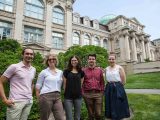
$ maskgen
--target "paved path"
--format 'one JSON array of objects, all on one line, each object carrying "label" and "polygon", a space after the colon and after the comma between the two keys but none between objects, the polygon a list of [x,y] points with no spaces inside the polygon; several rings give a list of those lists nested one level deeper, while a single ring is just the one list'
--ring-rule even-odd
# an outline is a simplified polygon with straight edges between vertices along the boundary
[{"label": "paved path", "polygon": [[131,93],[144,94],[160,94],[160,89],[125,89],[127,93]]}]

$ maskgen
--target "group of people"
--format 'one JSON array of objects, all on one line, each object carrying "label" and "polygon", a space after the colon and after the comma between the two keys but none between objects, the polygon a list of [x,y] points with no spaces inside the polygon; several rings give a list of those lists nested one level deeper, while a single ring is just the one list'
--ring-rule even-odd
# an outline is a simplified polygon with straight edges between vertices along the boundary
[{"label": "group of people", "polygon": [[[53,113],[55,120],[64,120],[64,110],[65,108],[66,120],[80,120],[81,109],[82,103],[82,98],[84,99],[88,113],[88,120],[103,120],[102,116],[103,102],[103,96],[105,96],[105,117],[114,120],[118,120],[129,117],[130,115],[127,97],[124,89],[124,85],[126,82],[126,78],[124,70],[120,65],[117,65],[115,61],[116,57],[114,53],[111,53],[108,58],[109,66],[104,70],[96,66],[96,54],[89,54],[87,59],[88,63],[88,66],[84,68],[81,67],[81,62],[78,56],[74,56],[70,57],[67,68],[63,71],[57,68],[58,60],[56,55],[50,54],[46,57],[46,64],[47,68],[41,71],[38,77],[36,85],[36,95],[38,100],[40,111],[40,120],[48,120],[51,112]],[[22,61],[16,64],[10,65],[0,78],[0,96],[2,100],[7,106],[7,120],[27,120],[31,107],[33,103],[32,97],[32,93],[34,89],[33,79],[35,78],[36,70],[31,64],[34,57],[34,51],[29,48],[25,48],[22,52]],[[9,98],[6,97],[5,92],[3,87],[3,83],[8,80],[10,84],[10,89]],[[64,106],[62,103],[61,92],[62,87],[64,90]],[[106,78],[106,87],[105,84],[105,80]]]}]

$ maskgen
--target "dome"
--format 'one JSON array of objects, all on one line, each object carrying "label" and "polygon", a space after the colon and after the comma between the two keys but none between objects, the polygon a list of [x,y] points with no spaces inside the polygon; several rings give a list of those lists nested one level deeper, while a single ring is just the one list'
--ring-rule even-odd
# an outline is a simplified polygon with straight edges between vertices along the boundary
[{"label": "dome", "polygon": [[100,18],[99,22],[104,25],[106,25],[108,22],[116,17],[116,15],[110,14],[111,15],[106,15]]}]

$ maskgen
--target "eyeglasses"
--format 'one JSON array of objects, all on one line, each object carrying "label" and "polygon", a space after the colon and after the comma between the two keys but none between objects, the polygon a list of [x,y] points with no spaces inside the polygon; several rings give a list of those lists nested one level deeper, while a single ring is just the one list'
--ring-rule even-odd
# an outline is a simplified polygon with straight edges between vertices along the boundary
[{"label": "eyeglasses", "polygon": [[53,58],[52,59],[48,59],[48,61],[52,61],[53,59],[53,61],[57,59]]},{"label": "eyeglasses", "polygon": [[116,60],[114,59],[108,59],[111,60]]}]

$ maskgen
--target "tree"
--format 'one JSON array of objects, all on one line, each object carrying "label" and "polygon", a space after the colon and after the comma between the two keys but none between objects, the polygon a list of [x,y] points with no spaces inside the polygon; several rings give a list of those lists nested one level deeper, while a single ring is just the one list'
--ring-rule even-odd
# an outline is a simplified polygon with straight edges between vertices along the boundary
[{"label": "tree", "polygon": [[16,40],[12,39],[4,39],[0,40],[0,52],[10,51],[15,52],[19,51],[23,48],[21,46]]},{"label": "tree", "polygon": [[68,63],[67,63],[69,59],[72,55],[76,55],[77,56],[81,59],[82,63],[82,65],[83,67],[87,65],[87,58],[88,54],[93,54],[94,52],[97,56],[97,66],[104,68],[106,67],[108,63],[107,64],[107,59],[108,55],[106,49],[103,48],[98,46],[90,45],[86,45],[84,46],[73,46],[68,49],[65,53],[59,53],[58,57],[59,61],[59,67],[62,69],[64,69]]}]

